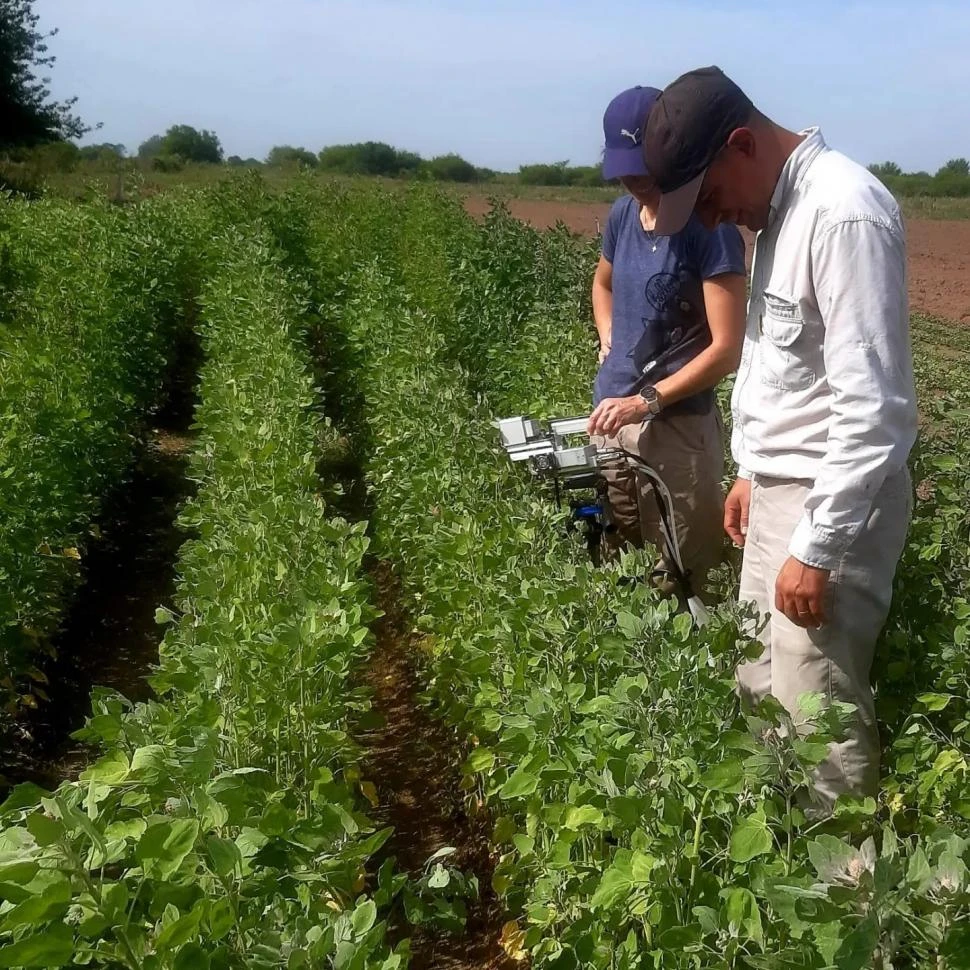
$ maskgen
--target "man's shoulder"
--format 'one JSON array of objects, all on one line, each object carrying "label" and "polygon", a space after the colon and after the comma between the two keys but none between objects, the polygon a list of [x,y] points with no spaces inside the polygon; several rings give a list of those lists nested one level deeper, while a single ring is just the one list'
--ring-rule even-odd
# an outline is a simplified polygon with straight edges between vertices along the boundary
[{"label": "man's shoulder", "polygon": [[894,229],[901,229],[902,219],[898,203],[886,186],[865,167],[837,150],[827,148],[816,159],[809,172],[806,181],[806,194],[811,197],[819,212],[818,227],[821,231],[841,223],[856,221],[868,221]]}]

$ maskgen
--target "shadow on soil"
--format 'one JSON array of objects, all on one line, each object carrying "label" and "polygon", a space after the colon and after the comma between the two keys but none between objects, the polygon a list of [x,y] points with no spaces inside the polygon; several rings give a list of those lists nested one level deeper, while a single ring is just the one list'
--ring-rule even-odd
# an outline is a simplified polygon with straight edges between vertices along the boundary
[{"label": "shadow on soil", "polygon": [[[369,813],[378,827],[393,826],[394,833],[374,862],[375,866],[393,856],[396,870],[419,879],[429,858],[438,850],[452,845],[458,851],[448,859],[448,866],[476,876],[480,887],[479,899],[469,902],[467,923],[462,934],[451,935],[409,925],[400,910],[392,915],[389,936],[391,944],[410,937],[410,970],[509,970],[520,965],[507,956],[500,943],[504,914],[491,885],[494,863],[489,853],[489,822],[483,817],[472,819],[465,810],[461,791],[460,750],[454,731],[420,699],[421,682],[415,661],[418,655],[398,582],[390,564],[372,558],[368,566],[376,603],[383,615],[375,624],[376,643],[359,681],[369,686],[380,727],[355,732],[363,751],[361,770],[377,787],[379,806]],[[351,521],[372,520],[372,496],[367,492],[363,458],[372,447],[362,417],[366,405],[355,377],[362,365],[337,327],[325,324],[310,331],[311,356],[317,363],[316,378],[324,393],[324,410],[345,433],[318,466],[324,492],[332,505]],[[334,482],[340,487],[337,495],[327,494]]]},{"label": "shadow on soil", "polygon": [[405,925],[391,928],[400,937],[411,936],[411,970],[498,970],[516,966],[499,943],[504,918],[502,908],[490,884],[495,861],[490,857],[488,821],[484,818],[471,818],[465,810],[460,784],[457,740],[452,729],[419,702],[419,680],[414,664],[417,649],[401,606],[397,580],[387,563],[374,563],[371,572],[377,595],[377,604],[384,614],[376,624],[376,645],[363,678],[373,692],[373,706],[384,722],[380,727],[357,737],[364,748],[363,771],[377,786],[380,806],[371,813],[380,826],[391,825],[395,831],[382,853],[395,858],[397,870],[419,878],[429,857],[447,845],[458,849],[447,864],[478,877],[480,898],[470,903],[465,931],[460,935],[447,935]]},{"label": "shadow on soil", "polygon": [[100,538],[91,542],[84,556],[84,580],[53,643],[55,656],[40,664],[49,682],[46,690],[50,700],[25,713],[12,727],[12,737],[2,739],[4,787],[28,781],[50,789],[81,771],[89,761],[92,753],[71,737],[90,713],[90,692],[97,685],[117,690],[133,701],[146,700],[151,693],[146,680],[158,658],[158,646],[165,628],[155,624],[155,608],[172,600],[176,582],[175,566],[179,550],[186,537],[176,524],[176,516],[191,487],[185,476],[190,425],[195,403],[194,384],[201,352],[194,334],[179,345],[167,384],[165,405],[155,416],[128,480],[106,497],[98,523]]}]

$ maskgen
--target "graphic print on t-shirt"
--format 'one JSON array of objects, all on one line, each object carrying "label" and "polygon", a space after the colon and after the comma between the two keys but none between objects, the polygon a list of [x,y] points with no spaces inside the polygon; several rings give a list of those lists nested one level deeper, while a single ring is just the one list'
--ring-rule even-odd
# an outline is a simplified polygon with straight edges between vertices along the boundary
[{"label": "graphic print on t-shirt", "polygon": [[[643,229],[638,201],[627,195],[613,205],[603,236],[603,256],[611,265],[611,349],[598,370],[593,391],[593,405],[608,397],[620,397],[633,394],[647,382],[655,383],[679,369],[709,344],[711,338],[704,307],[703,280],[721,273],[744,273],[743,243],[736,227],[723,225],[710,234],[694,216],[683,231],[671,237],[657,237]],[[666,410],[671,413],[705,413],[713,404],[713,392],[705,391],[681,400]]]},{"label": "graphic print on t-shirt", "polygon": [[645,303],[655,312],[641,318],[644,332],[627,354],[639,374],[652,373],[653,380],[670,373],[672,364],[682,365],[685,352],[689,351],[687,359],[695,355],[700,348],[694,346],[708,334],[700,281],[678,262],[676,273],[665,271],[655,273],[647,281],[644,288]]}]

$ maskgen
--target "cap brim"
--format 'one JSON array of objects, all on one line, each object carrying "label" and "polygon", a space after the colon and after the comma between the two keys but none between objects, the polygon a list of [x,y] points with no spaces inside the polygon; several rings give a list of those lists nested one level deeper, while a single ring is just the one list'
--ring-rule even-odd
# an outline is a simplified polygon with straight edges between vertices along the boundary
[{"label": "cap brim", "polygon": [[654,231],[657,235],[669,236],[680,232],[687,224],[694,210],[706,172],[706,167],[700,174],[674,191],[661,195]]},{"label": "cap brim", "polygon": [[605,152],[602,168],[602,174],[605,181],[624,177],[645,176],[649,174],[643,156],[641,146],[636,146],[629,149],[609,149]]}]

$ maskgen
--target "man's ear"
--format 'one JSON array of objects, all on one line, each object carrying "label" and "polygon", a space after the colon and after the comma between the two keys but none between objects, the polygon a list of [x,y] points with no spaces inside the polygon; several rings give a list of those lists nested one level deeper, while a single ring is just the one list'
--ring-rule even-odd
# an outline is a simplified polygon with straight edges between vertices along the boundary
[{"label": "man's ear", "polygon": [[746,157],[754,157],[756,150],[756,140],[755,135],[752,129],[747,127],[740,127],[731,132],[726,143]]}]

